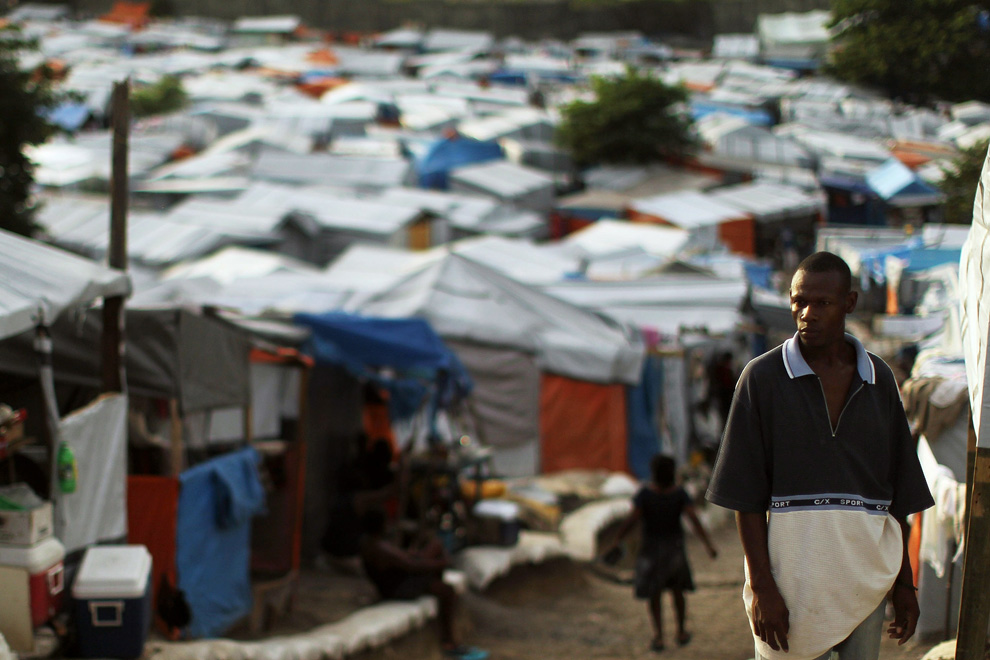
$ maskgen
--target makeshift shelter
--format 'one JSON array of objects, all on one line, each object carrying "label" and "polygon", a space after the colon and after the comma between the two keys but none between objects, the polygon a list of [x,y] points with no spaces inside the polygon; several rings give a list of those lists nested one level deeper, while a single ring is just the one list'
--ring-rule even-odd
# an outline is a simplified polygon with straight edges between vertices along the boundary
[{"label": "makeshift shelter", "polygon": [[754,241],[752,219],[750,214],[720,201],[705,193],[689,191],[662,195],[636,200],[630,204],[628,215],[632,221],[657,223],[681,228],[691,233],[691,246],[712,250],[723,244],[733,251],[743,254],[752,254]]},{"label": "makeshift shelter", "polygon": [[485,194],[507,203],[511,203],[520,208],[548,214],[553,206],[555,195],[555,183],[553,177],[537,169],[504,161],[492,161],[457,168],[449,175],[451,190],[477,194]]},{"label": "makeshift shelter", "polygon": [[417,158],[414,165],[418,178],[419,186],[424,188],[445,190],[449,188],[448,178],[451,171],[458,167],[474,163],[480,163],[504,158],[502,147],[494,140],[480,140],[455,134],[436,141],[426,149],[422,156]]},{"label": "makeshift shelter", "polygon": [[914,172],[898,160],[892,158],[880,165],[870,169],[861,176],[845,172],[827,172],[819,179],[828,196],[830,222],[838,224],[893,226],[914,225],[941,221],[941,204],[945,196],[934,186],[924,181]]},{"label": "makeshift shelter", "polygon": [[389,393],[389,418],[393,422],[409,420],[425,409],[427,418],[425,432],[428,437],[434,433],[433,423],[436,412],[462,399],[471,389],[471,382],[456,356],[424,320],[412,318],[380,318],[335,312],[316,314],[296,314],[293,322],[311,332],[302,350],[315,361],[308,394],[310,415],[306,472],[307,493],[304,511],[303,554],[313,555],[326,528],[332,496],[339,487],[340,470],[348,465],[363,425],[362,383],[371,383]]},{"label": "makeshift shelter", "polygon": [[[621,326],[528,287],[455,252],[360,303],[359,311],[381,317],[423,317],[454,348],[475,383],[470,403],[472,418],[482,442],[494,448],[493,466],[501,474],[518,476],[575,467],[627,469],[625,412],[614,409],[624,400],[614,393],[624,385],[639,383],[643,358],[643,346]],[[590,427],[570,423],[592,400],[605,415]],[[539,408],[531,398],[516,396],[515,392],[539,393]],[[605,419],[624,423],[603,423]],[[595,464],[604,459],[608,465]]]}]

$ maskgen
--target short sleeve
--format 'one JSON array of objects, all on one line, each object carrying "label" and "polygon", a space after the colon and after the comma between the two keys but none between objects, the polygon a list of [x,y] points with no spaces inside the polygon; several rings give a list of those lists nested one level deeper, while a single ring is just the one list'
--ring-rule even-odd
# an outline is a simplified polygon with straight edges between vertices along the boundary
[{"label": "short sleeve", "polygon": [[769,445],[762,430],[758,401],[755,390],[753,363],[749,364],[741,376],[734,395],[706,497],[711,503],[741,512],[761,512],[768,510],[772,481],[769,466]]},{"label": "short sleeve", "polygon": [[893,493],[890,513],[899,518],[924,510],[935,505],[918,457],[917,449],[894,378],[888,367],[884,371],[885,383],[889,383],[890,392],[891,446],[892,456],[890,482],[893,486]]}]

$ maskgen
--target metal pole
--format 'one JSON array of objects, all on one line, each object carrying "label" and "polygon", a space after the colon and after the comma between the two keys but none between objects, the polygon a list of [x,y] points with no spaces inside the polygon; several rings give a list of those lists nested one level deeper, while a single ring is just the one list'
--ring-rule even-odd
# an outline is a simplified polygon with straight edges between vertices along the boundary
[{"label": "metal pole", "polygon": [[[112,113],[113,135],[110,188],[111,208],[108,254],[108,265],[112,268],[127,270],[127,245],[128,165],[128,141],[130,117],[129,104],[129,79],[114,84],[112,100]],[[102,362],[102,378],[104,391],[123,392],[125,381],[123,372],[124,364],[124,334],[123,295],[105,298],[103,309]]]}]

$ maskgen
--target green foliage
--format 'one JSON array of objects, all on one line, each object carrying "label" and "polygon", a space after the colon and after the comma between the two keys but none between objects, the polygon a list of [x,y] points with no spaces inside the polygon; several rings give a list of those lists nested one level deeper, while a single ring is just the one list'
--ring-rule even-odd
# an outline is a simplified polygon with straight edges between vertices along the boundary
[{"label": "green foliage", "polygon": [[963,151],[949,164],[941,168],[944,175],[940,188],[946,196],[944,210],[946,223],[967,224],[972,223],[975,195],[990,145],[990,141],[983,141]]},{"label": "green foliage", "polygon": [[683,88],[670,86],[657,79],[628,68],[624,76],[612,78],[596,77],[590,82],[595,101],[575,101],[561,107],[562,120],[556,135],[558,143],[569,150],[578,164],[582,166],[598,163],[625,163],[644,164],[659,161],[666,157],[682,155],[694,145],[690,132],[691,120],[684,106],[689,96]]},{"label": "green foliage", "polygon": [[57,106],[61,97],[53,91],[48,70],[43,68],[33,71],[22,70],[18,60],[18,54],[36,48],[36,43],[26,40],[17,28],[0,28],[0,228],[17,233],[30,236],[37,228],[32,219],[34,208],[31,195],[33,180],[33,164],[24,154],[24,146],[42,144],[56,129],[42,117],[44,112]]},{"label": "green foliage", "polygon": [[130,106],[131,112],[134,117],[141,117],[172,112],[180,109],[188,103],[188,98],[179,79],[173,76],[165,76],[155,84],[131,91]]},{"label": "green foliage", "polygon": [[834,35],[832,57],[826,68],[828,73],[851,82],[878,87],[890,96],[914,103],[924,103],[936,99],[956,101],[975,99],[990,101],[990,78],[985,74],[990,67],[990,29],[982,12],[990,9],[990,0],[833,0],[832,6]]}]

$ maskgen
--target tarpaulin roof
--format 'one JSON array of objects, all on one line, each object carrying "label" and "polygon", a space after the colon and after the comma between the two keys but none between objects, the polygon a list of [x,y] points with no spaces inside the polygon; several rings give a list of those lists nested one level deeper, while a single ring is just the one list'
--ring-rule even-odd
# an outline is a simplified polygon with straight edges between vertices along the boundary
[{"label": "tarpaulin roof", "polygon": [[49,324],[68,308],[86,305],[103,296],[127,295],[131,288],[130,277],[124,272],[107,268],[89,260],[14,234],[0,230],[0,252],[5,256],[0,262],[0,339],[17,334],[40,324]]},{"label": "tarpaulin roof", "polygon": [[496,141],[485,141],[459,136],[437,140],[414,165],[419,178],[419,185],[425,188],[447,189],[448,185],[448,173],[459,166],[505,158],[501,147]]},{"label": "tarpaulin roof", "polygon": [[424,317],[442,337],[522,350],[535,354],[538,366],[543,370],[581,380],[635,384],[639,381],[644,353],[643,345],[618,324],[536,290],[462,255],[451,254],[360,304],[360,311],[365,314],[389,317]]},{"label": "tarpaulin roof", "polygon": [[[125,315],[126,338],[125,367],[128,391],[143,396],[178,399],[182,413],[229,407],[240,407],[250,403],[249,351],[250,341],[247,334],[222,321],[184,309],[170,308],[140,310],[128,308]],[[55,381],[96,388],[101,385],[100,346],[103,325],[100,310],[91,310],[80,320],[63,318],[51,326]],[[5,372],[34,377],[37,371],[31,333],[24,333],[0,342],[0,362]]]},{"label": "tarpaulin roof", "polygon": [[456,359],[425,320],[414,318],[373,318],[337,312],[322,314],[299,314],[294,317],[295,323],[311,328],[312,332],[308,352],[319,362],[337,364],[405,369],[448,369]]}]

